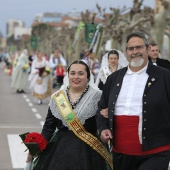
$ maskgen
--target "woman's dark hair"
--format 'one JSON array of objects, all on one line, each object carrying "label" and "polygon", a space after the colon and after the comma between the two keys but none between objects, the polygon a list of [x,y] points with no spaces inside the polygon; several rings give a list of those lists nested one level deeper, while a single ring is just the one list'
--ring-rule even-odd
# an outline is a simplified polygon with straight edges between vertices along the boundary
[{"label": "woman's dark hair", "polygon": [[108,60],[110,55],[111,54],[116,54],[119,60],[119,53],[115,50],[111,50],[110,52],[109,50],[108,56]]},{"label": "woman's dark hair", "polygon": [[83,61],[79,60],[75,60],[77,61],[72,62],[67,69],[68,74],[69,73],[71,65],[76,64],[80,64],[85,66],[87,74],[87,79],[90,80],[90,69],[88,65]]},{"label": "woman's dark hair", "polygon": [[38,55],[41,51],[39,50],[35,52],[37,53],[36,54]]}]

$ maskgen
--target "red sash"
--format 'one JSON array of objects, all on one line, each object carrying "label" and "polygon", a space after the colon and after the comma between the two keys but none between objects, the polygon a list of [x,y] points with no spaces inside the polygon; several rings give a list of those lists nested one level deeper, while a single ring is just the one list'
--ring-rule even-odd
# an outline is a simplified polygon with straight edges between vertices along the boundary
[{"label": "red sash", "polygon": [[115,138],[113,145],[113,151],[120,153],[131,155],[144,155],[156,153],[161,152],[166,150],[170,150],[170,144],[160,147],[145,151],[142,151],[142,146],[139,141],[138,131],[139,117],[140,116],[115,116],[114,121],[114,140]]}]

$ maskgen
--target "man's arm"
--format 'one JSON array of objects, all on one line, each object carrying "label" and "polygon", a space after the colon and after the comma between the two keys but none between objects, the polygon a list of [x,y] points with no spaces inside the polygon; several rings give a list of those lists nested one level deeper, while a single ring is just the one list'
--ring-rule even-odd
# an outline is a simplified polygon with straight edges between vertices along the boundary
[{"label": "man's arm", "polygon": [[[110,129],[109,126],[109,122],[108,118],[103,116],[101,113],[103,109],[107,109],[108,107],[109,90],[111,88],[107,87],[106,86],[111,83],[108,83],[106,81],[106,85],[105,83],[102,94],[99,102],[98,103],[98,109],[96,114],[97,130],[98,134],[101,135],[102,133],[101,140],[103,141],[107,140],[108,136],[109,138],[111,137],[111,133],[109,129]],[[103,131],[105,132],[102,132]]]},{"label": "man's arm", "polygon": [[[103,110],[104,109],[100,109],[100,106],[98,106],[99,108],[97,112],[96,117],[97,124],[98,134],[99,134],[102,141],[104,142],[108,142],[108,140],[112,139],[112,134],[109,128],[108,116],[108,112],[107,111],[107,116],[103,116],[101,113],[103,112],[106,113],[105,111],[107,108]],[[99,104],[101,102],[100,100]]]}]

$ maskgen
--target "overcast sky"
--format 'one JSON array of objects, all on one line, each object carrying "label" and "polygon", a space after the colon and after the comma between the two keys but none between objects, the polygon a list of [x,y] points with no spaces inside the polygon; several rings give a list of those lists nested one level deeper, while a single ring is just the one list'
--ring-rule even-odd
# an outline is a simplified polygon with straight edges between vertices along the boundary
[{"label": "overcast sky", "polygon": [[[133,1],[134,0],[0,0],[0,31],[5,37],[6,35],[6,24],[9,19],[19,19],[25,22],[26,26],[29,28],[37,13],[51,12],[55,12],[64,13],[71,12],[74,8],[79,12],[84,11],[88,9],[92,11],[96,11],[96,3],[97,3],[103,8],[101,9],[106,8],[109,12],[109,7],[113,7],[115,8],[120,7],[120,8],[124,6],[125,5],[128,7],[132,7]],[[155,0],[144,0],[144,5],[154,8],[155,3]]]}]

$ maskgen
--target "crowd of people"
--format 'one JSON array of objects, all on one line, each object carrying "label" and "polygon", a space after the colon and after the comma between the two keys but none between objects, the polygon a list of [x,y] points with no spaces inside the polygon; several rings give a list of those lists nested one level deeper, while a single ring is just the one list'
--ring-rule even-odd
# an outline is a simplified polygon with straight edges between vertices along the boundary
[{"label": "crowd of people", "polygon": [[[49,142],[53,138],[53,144],[48,147],[39,155],[31,155],[29,152],[26,162],[34,161],[33,170],[52,170],[56,169],[61,170],[71,169],[76,170],[157,170],[167,170],[169,165],[170,157],[170,72],[170,61],[161,58],[161,53],[156,43],[150,43],[143,32],[133,32],[126,36],[126,47],[125,54],[116,49],[112,49],[102,56],[101,63],[95,56],[91,50],[87,51],[81,59],[68,64],[66,60],[59,49],[55,49],[52,55],[48,58],[44,57],[43,52],[39,51],[30,57],[26,49],[18,53],[13,61],[11,76],[11,87],[15,88],[17,93],[22,93],[26,92],[29,80],[29,87],[37,103],[42,104],[43,100],[50,96],[50,101],[48,106],[46,119],[41,134]],[[54,75],[59,86],[55,93],[51,94],[54,87]]]},{"label": "crowd of people", "polygon": [[[2,57],[1,58],[1,62],[2,60],[5,62],[5,66],[4,70],[11,76],[11,87],[15,89],[17,94],[24,93],[28,93],[30,90],[36,102],[38,105],[42,104],[44,100],[50,97],[52,93],[52,87],[53,89],[57,84],[59,88],[63,83],[63,79],[64,77],[67,64],[66,60],[58,49],[55,49],[53,54],[49,57],[48,57],[41,51],[30,51],[30,52],[26,49],[22,50],[18,50],[15,54],[12,55],[11,53],[6,53],[6,56]],[[57,82],[54,81],[57,80]],[[54,85],[55,82],[55,86]]]},{"label": "crowd of people", "polygon": [[[67,62],[62,53],[57,47],[48,58],[42,51],[30,51],[30,52],[26,49],[22,50],[18,50],[14,55],[8,55],[5,60],[6,66],[9,70],[9,74],[11,77],[11,87],[15,89],[17,93],[25,93],[30,90],[37,104],[42,104],[44,100],[50,97],[52,93],[52,89],[56,87],[59,88],[62,86],[64,77],[66,73],[67,67]],[[117,70],[127,65],[128,63],[125,56],[121,51],[115,49],[113,50],[116,54],[118,59],[113,59],[112,55],[107,58],[108,52],[103,56],[101,64],[97,58],[92,50],[86,50],[83,57],[80,60],[84,61],[88,66],[94,77],[94,81],[98,87],[102,90],[104,81],[105,82],[108,75]]]}]

